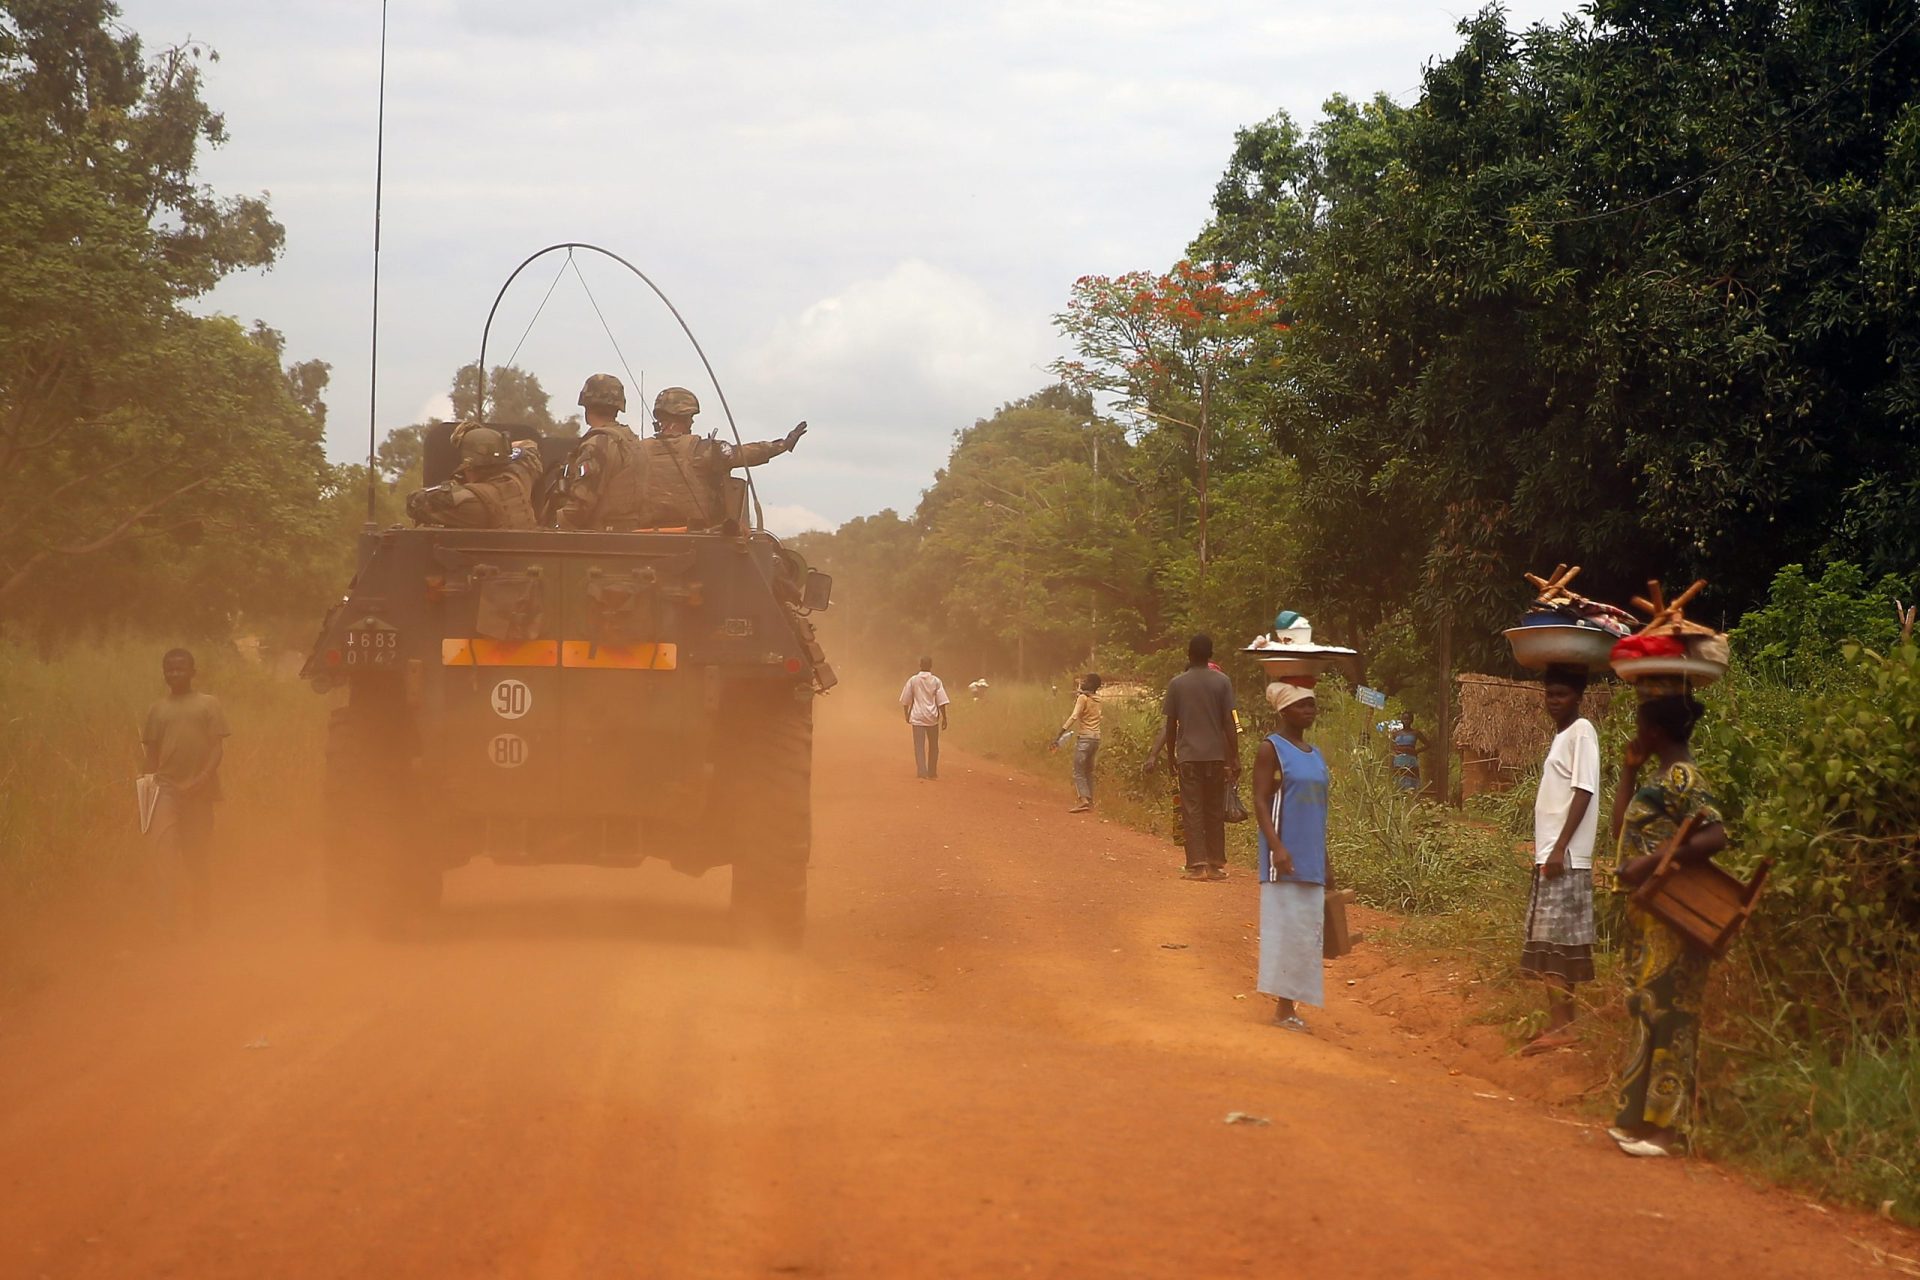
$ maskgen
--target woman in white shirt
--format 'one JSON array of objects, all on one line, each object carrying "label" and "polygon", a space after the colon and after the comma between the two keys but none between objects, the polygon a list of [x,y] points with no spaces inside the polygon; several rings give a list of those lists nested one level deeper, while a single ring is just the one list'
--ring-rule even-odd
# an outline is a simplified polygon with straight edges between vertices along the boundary
[{"label": "woman in white shirt", "polygon": [[1543,767],[1535,803],[1534,876],[1521,959],[1521,970],[1539,975],[1549,988],[1549,1014],[1546,1028],[1523,1048],[1522,1053],[1539,1053],[1573,1045],[1574,986],[1594,977],[1593,854],[1598,820],[1599,746],[1596,728],[1579,714],[1588,676],[1579,669],[1552,668],[1545,675],[1545,707],[1557,730]]}]

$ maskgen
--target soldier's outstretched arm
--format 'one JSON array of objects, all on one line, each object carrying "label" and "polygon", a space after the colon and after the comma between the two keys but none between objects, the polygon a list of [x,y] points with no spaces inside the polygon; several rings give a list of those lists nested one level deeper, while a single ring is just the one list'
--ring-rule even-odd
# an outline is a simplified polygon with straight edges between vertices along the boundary
[{"label": "soldier's outstretched arm", "polygon": [[796,425],[782,440],[754,442],[728,447],[730,468],[758,466],[794,449],[808,429],[808,424],[804,421]]}]

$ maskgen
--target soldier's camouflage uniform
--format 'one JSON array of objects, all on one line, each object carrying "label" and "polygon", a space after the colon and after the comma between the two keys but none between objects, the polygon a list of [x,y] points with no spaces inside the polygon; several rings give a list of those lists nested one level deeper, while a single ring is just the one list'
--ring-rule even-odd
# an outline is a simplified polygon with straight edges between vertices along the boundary
[{"label": "soldier's camouflage uniform", "polygon": [[636,524],[628,527],[711,529],[737,516],[728,499],[726,480],[735,469],[761,465],[787,451],[785,441],[752,442],[736,445],[710,437],[684,435],[654,435],[641,442],[637,462],[618,487],[635,492]]},{"label": "soldier's camouflage uniform", "polygon": [[634,465],[642,442],[627,424],[615,422],[590,430],[575,447],[566,464],[564,499],[554,516],[561,529],[594,530],[609,528],[635,528],[638,514],[637,497],[615,482]]},{"label": "soldier's camouflage uniform", "polygon": [[408,497],[407,513],[417,524],[453,528],[533,529],[538,523],[531,498],[545,469],[537,446],[534,441],[516,441],[512,456],[506,463],[483,467],[464,463],[447,483],[417,490]]},{"label": "soldier's camouflage uniform", "polygon": [[654,403],[656,433],[639,442],[631,465],[611,480],[606,505],[618,518],[602,527],[669,529],[711,529],[739,516],[737,493],[729,497],[731,471],[763,464],[789,451],[805,427],[801,426],[787,439],[734,445],[714,438],[693,435],[688,427],[700,408],[696,395],[682,387],[665,388]]}]

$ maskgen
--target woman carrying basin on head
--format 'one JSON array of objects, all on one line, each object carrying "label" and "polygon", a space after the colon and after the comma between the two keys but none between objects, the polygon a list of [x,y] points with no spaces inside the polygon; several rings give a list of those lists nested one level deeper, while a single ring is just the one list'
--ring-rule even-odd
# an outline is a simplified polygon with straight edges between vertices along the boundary
[{"label": "woman carrying basin on head", "polygon": [[1318,716],[1314,690],[1283,682],[1269,683],[1265,692],[1280,721],[1280,730],[1263,740],[1256,756],[1253,787],[1259,831],[1260,922],[1258,991],[1277,998],[1275,1021],[1282,1028],[1303,1032],[1310,1029],[1297,1013],[1296,1003],[1323,1005],[1323,942],[1325,895],[1331,880],[1327,843],[1329,772],[1324,756],[1304,738]]}]

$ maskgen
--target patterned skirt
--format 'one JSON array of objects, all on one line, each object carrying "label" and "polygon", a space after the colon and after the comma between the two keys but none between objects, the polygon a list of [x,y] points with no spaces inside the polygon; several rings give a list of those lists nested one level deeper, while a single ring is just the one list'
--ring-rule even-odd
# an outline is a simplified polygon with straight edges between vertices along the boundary
[{"label": "patterned skirt", "polygon": [[1594,978],[1593,946],[1595,936],[1592,869],[1571,869],[1549,880],[1536,869],[1529,903],[1526,936],[1521,956],[1521,969],[1574,983],[1590,981]]},{"label": "patterned skirt", "polygon": [[1708,973],[1708,959],[1662,922],[1636,908],[1627,908],[1626,939],[1622,962],[1629,985],[1627,1007],[1635,1033],[1629,1059],[1620,1076],[1617,1125],[1636,1132],[1663,1127],[1687,1140],[1697,1099],[1698,1041]]}]

